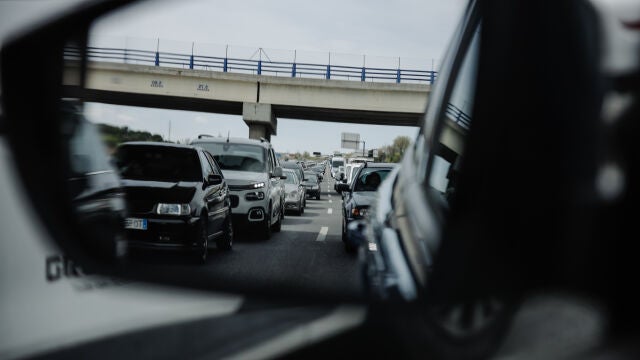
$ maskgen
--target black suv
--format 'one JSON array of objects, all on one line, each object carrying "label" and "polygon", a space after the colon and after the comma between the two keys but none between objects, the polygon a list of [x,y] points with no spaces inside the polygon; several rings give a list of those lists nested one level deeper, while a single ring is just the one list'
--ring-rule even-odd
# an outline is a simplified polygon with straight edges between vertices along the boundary
[{"label": "black suv", "polygon": [[200,262],[206,262],[210,240],[214,240],[218,249],[231,250],[233,243],[233,231],[228,187],[218,165],[209,153],[198,147],[163,143],[145,142],[129,142],[118,146],[115,156],[121,175],[130,215],[125,221],[125,225],[130,248],[159,249],[187,251],[194,252]]}]

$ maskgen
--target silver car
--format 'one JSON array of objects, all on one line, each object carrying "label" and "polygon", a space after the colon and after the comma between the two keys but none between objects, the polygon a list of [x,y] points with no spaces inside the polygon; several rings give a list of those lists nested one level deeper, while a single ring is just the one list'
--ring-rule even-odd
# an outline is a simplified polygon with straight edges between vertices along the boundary
[{"label": "silver car", "polygon": [[296,215],[301,216],[304,212],[304,203],[305,195],[306,191],[300,180],[300,179],[294,170],[284,169],[282,173],[286,176],[285,183],[285,191],[286,195],[285,200],[285,211],[293,211]]},{"label": "silver car", "polygon": [[206,136],[201,135],[197,140],[192,141],[192,145],[197,145],[203,148],[213,156],[220,166],[229,187],[232,209],[233,223],[243,229],[247,225],[258,230],[264,238],[269,239],[272,231],[279,232],[284,214],[284,201],[285,195],[283,173],[271,144],[265,140],[257,140],[241,138],[229,138]]}]

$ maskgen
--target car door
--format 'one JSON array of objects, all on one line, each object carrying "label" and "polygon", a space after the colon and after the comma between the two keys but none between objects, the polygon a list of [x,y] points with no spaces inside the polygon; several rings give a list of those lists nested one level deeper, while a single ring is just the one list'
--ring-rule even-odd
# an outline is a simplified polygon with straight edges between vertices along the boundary
[{"label": "car door", "polygon": [[219,170],[216,172],[215,168],[209,156],[204,151],[199,151],[199,156],[200,156],[203,169],[204,179],[205,180],[203,184],[205,200],[208,211],[208,220],[209,234],[214,234],[218,232],[223,228],[225,217],[227,213],[226,200],[227,195],[226,184],[223,178],[223,182],[219,184],[210,184],[207,180],[210,175],[217,175],[222,176],[222,174]]}]

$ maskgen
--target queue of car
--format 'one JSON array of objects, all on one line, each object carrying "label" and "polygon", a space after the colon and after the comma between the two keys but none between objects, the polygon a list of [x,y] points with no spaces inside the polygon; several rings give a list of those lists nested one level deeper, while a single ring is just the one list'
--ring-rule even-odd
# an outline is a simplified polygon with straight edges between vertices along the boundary
[{"label": "queue of car", "polygon": [[307,164],[291,161],[279,162],[271,144],[263,139],[259,140],[199,135],[197,139],[186,145],[152,142],[126,142],[117,147],[113,157],[121,178],[121,183],[128,211],[123,221],[129,250],[159,250],[191,253],[200,264],[206,262],[209,250],[213,245],[222,250],[232,250],[235,233],[239,229],[257,232],[263,239],[269,239],[273,232],[280,232],[286,211],[301,216],[304,212],[307,197],[320,199],[320,185],[325,168],[324,164]]}]

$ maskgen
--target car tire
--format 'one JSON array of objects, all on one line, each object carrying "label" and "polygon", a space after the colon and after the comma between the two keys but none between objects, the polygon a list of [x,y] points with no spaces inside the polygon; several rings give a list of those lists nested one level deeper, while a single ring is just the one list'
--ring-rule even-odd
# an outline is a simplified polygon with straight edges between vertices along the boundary
[{"label": "car tire", "polygon": [[279,211],[278,219],[276,223],[273,226],[273,231],[276,232],[280,232],[281,230],[282,223],[283,219],[283,215],[282,206]]},{"label": "car tire", "polygon": [[316,200],[320,200],[320,194],[319,192],[316,196]]},{"label": "car tire", "polygon": [[262,231],[261,235],[265,240],[269,240],[271,237],[272,232],[271,231],[271,210],[272,212],[271,205],[269,211],[266,215],[265,213],[265,218],[262,224]]},{"label": "car tire", "polygon": [[225,221],[224,230],[223,228],[224,233],[216,242],[217,249],[227,251],[232,250],[234,237],[234,233],[232,221],[230,214]]},{"label": "car tire", "polygon": [[197,239],[199,243],[202,243],[202,248],[197,253],[196,257],[197,263],[201,264],[205,264],[207,260],[208,256],[208,240],[207,221],[207,217],[203,215],[200,221],[200,228],[197,232],[198,239]]}]

